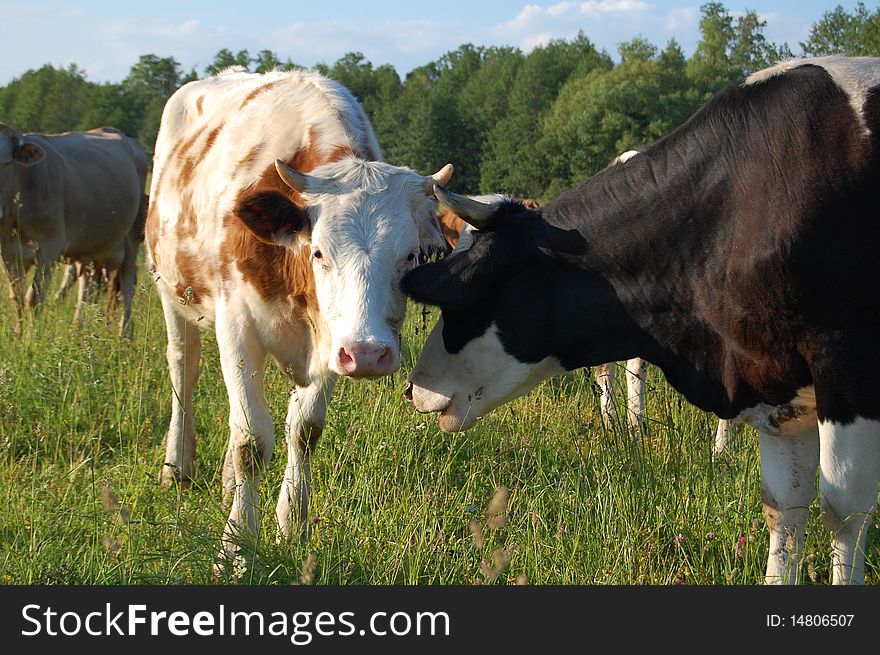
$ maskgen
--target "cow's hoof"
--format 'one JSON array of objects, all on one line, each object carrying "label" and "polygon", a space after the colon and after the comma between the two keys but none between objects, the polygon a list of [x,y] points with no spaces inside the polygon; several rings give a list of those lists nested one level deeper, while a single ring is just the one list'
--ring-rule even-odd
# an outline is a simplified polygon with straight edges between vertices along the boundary
[{"label": "cow's hoof", "polygon": [[166,464],[162,466],[161,485],[164,488],[169,488],[174,486],[178,486],[182,489],[189,489],[192,482],[190,476],[179,476],[177,467],[170,464]]}]

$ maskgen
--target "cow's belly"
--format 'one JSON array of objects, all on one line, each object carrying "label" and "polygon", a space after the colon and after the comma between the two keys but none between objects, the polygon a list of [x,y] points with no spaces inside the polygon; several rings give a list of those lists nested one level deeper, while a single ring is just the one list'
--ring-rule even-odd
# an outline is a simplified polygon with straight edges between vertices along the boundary
[{"label": "cow's belly", "polygon": [[779,405],[773,405],[759,404],[740,413],[736,420],[746,422],[761,432],[778,437],[796,436],[801,434],[817,425],[816,403],[814,386],[800,388],[793,399],[787,403]]}]

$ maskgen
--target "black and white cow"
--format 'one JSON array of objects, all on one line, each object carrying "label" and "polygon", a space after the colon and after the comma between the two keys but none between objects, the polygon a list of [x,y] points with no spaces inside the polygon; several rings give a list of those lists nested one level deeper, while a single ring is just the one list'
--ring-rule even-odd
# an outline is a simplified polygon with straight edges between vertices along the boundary
[{"label": "black and white cow", "polygon": [[880,247],[880,59],[831,57],[787,61],[722,90],[684,125],[622,165],[610,167],[536,211],[510,201],[487,205],[439,189],[440,199],[477,228],[470,248],[408,273],[401,282],[405,292],[417,301],[439,306],[443,312],[407,385],[406,396],[420,412],[440,412],[439,427],[449,431],[468,429],[479,417],[535,387],[541,380],[571,369],[641,356],[660,367],[668,381],[692,403],[725,419],[739,417],[759,429],[764,513],[771,535],[766,582],[796,582],[809,506],[815,497],[817,468],[823,521],[832,534],[834,583],[863,583],[865,533],[876,509],[880,462],[880,395],[874,390],[880,359],[880,293],[875,264]]}]

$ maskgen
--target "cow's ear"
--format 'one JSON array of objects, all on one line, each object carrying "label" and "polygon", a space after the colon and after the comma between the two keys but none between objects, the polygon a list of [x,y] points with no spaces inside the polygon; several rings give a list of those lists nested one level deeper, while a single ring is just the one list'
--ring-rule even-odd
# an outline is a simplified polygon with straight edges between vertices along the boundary
[{"label": "cow's ear", "polygon": [[288,246],[293,244],[298,233],[307,232],[310,226],[307,211],[289,200],[286,196],[277,192],[264,192],[242,197],[232,211],[256,237],[269,244]]},{"label": "cow's ear", "polygon": [[439,261],[419,266],[408,272],[401,280],[401,289],[408,296],[419,303],[436,306],[449,310],[458,311],[466,310],[485,300],[486,296],[490,293],[493,276],[489,274],[482,276],[469,275],[467,270],[458,265],[467,252],[456,255],[450,255]]},{"label": "cow's ear", "polygon": [[17,163],[27,166],[31,166],[43,160],[45,156],[45,152],[43,148],[37,144],[29,142],[21,143],[16,149],[14,157]]}]

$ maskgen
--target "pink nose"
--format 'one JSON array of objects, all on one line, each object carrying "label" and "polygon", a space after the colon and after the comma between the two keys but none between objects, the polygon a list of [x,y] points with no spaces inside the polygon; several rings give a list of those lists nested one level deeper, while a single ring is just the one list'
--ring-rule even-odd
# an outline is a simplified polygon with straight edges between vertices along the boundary
[{"label": "pink nose", "polygon": [[392,348],[385,344],[365,342],[342,346],[338,353],[338,360],[339,366],[343,373],[351,377],[379,377],[392,373],[393,357]]}]

